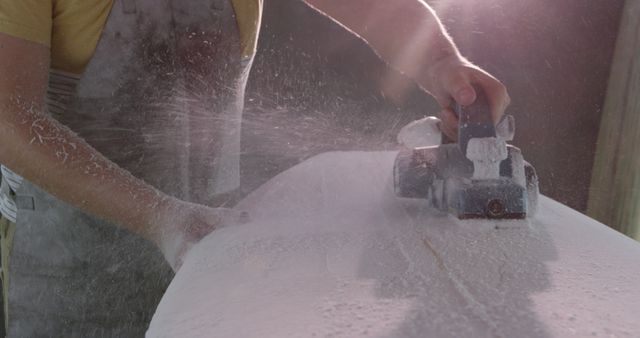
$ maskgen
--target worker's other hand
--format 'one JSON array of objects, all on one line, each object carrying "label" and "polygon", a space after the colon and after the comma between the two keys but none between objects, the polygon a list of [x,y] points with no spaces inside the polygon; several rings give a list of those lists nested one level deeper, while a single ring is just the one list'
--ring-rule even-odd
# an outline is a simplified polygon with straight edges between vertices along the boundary
[{"label": "worker's other hand", "polygon": [[452,109],[454,101],[464,106],[472,104],[476,99],[474,85],[483,89],[489,102],[494,123],[498,123],[502,117],[507,107],[510,103],[510,98],[504,85],[494,77],[477,66],[457,55],[453,55],[429,66],[427,71],[416,77],[416,82],[436,99],[442,109],[440,116],[442,123],[440,127],[443,133],[453,140],[457,140],[458,126],[458,119]]},{"label": "worker's other hand", "polygon": [[216,229],[223,227],[245,223],[249,221],[248,213],[226,208],[213,208],[176,199],[171,199],[157,214],[153,227],[153,240],[157,245],[174,271],[178,270],[181,266],[185,255],[197,242]]}]

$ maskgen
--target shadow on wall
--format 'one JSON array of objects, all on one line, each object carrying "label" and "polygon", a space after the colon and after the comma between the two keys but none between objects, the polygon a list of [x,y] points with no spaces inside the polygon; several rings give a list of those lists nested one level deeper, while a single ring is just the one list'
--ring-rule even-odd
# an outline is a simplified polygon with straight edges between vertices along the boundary
[{"label": "shadow on wall", "polygon": [[[509,110],[517,119],[516,145],[522,148],[526,159],[533,163],[539,174],[543,193],[580,211],[586,210],[590,177],[603,102],[623,1],[589,2],[577,0],[512,2],[505,0],[444,0],[430,2],[439,14],[464,55],[501,79],[509,88],[513,103]],[[388,70],[364,43],[298,0],[267,0],[259,50],[249,87],[243,139],[245,191],[249,191],[275,174],[312,155],[331,150],[393,148],[396,132],[407,122],[439,111],[434,101],[401,76]]]}]

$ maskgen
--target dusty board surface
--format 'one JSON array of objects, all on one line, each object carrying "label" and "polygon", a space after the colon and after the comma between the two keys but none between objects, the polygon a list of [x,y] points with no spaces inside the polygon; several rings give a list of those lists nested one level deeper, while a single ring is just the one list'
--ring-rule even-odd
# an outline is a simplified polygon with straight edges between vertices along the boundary
[{"label": "dusty board surface", "polygon": [[344,152],[323,154],[307,161],[274,178],[243,201],[238,207],[252,212],[252,224],[218,229],[193,248],[160,303],[147,333],[147,337],[463,337],[572,337],[597,336],[640,337],[640,324],[637,319],[640,306],[640,245],[593,220],[546,198],[542,198],[538,215],[527,225],[497,229],[489,222],[461,222],[419,206],[409,206],[394,196],[391,175],[395,153]]}]

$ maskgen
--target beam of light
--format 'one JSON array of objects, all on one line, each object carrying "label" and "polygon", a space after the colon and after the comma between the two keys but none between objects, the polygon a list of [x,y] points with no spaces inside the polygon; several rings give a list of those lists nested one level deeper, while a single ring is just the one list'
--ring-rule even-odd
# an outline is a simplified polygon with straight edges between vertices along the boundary
[{"label": "beam of light", "polygon": [[[408,41],[405,45],[405,49],[398,54],[402,55],[397,59],[400,69],[419,69],[424,61],[422,59],[425,46],[432,46],[431,41],[433,38],[433,33],[436,29],[437,22],[426,21],[422,23],[421,26],[415,29],[415,33]],[[389,68],[382,77],[380,85],[382,91],[386,97],[398,104],[404,101],[412,87],[411,83],[406,77],[400,76],[398,72],[394,69]],[[453,22],[457,25],[463,24],[468,25],[466,18],[469,18],[475,7],[472,3],[476,0],[443,0],[429,2],[431,7],[441,18],[452,10],[463,10],[456,14],[457,19]],[[468,6],[458,6],[462,1],[466,2]]]}]

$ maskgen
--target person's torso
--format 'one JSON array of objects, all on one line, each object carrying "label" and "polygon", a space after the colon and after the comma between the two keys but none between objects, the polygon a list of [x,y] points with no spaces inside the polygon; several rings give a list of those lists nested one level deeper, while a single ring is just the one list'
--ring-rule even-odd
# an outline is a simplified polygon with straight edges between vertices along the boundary
[{"label": "person's torso", "polygon": [[[155,0],[58,0],[50,3],[25,3],[25,6],[34,6],[45,15],[48,7],[52,11],[51,56],[52,69],[47,100],[50,112],[109,158],[160,189],[177,197],[202,203],[210,202],[211,196],[237,188],[239,181],[240,122],[244,87],[256,47],[262,9],[262,0],[171,0],[159,2]],[[3,210],[15,217],[15,204],[6,196],[2,195]],[[14,177],[17,189],[21,178],[3,166],[4,178]],[[79,84],[75,73],[82,72],[91,58],[90,63]]]},{"label": "person's torso", "polygon": [[[182,199],[210,205],[216,195],[234,190],[239,184],[240,129],[245,87],[255,48],[246,49],[247,43],[255,43],[248,34],[242,34],[241,23],[259,19],[252,10],[236,11],[242,1],[218,0],[172,0],[160,2],[156,0],[115,1],[94,55],[78,86],[77,97],[72,105],[72,112],[60,115],[60,120],[69,126],[110,159],[161,190]],[[243,0],[247,3],[256,0]]]},{"label": "person's torso", "polygon": [[127,7],[124,2],[116,2],[112,10],[93,58],[78,87],[78,96],[73,105],[73,113],[63,115],[61,121],[69,126],[105,155],[134,174],[167,193],[186,200],[208,204],[215,195],[235,189],[239,184],[240,121],[243,105],[244,89],[251,59],[242,55],[242,42],[234,15],[234,10],[229,0],[173,0],[160,3],[153,0],[135,0],[135,6]]}]

